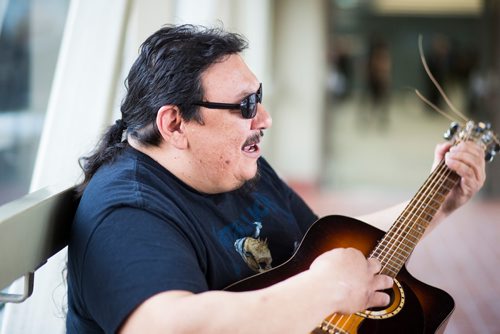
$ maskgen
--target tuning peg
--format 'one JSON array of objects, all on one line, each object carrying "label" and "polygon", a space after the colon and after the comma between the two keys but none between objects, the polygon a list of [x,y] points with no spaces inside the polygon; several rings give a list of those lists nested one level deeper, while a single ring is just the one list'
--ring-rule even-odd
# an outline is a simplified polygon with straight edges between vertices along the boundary
[{"label": "tuning peg", "polygon": [[493,140],[493,135],[492,131],[489,130],[481,136],[481,141],[486,145],[490,144]]},{"label": "tuning peg", "polygon": [[487,123],[480,122],[475,126],[474,131],[477,133],[482,133],[489,129],[491,126],[491,124]]},{"label": "tuning peg", "polygon": [[457,132],[458,131],[460,127],[459,123],[455,122],[452,122],[448,130],[444,133],[443,137],[447,140],[451,140]]}]

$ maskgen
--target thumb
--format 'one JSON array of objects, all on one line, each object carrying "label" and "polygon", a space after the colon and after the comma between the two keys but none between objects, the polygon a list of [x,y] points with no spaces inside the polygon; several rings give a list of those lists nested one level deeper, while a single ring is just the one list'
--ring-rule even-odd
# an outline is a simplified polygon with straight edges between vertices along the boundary
[{"label": "thumb", "polygon": [[445,155],[449,150],[452,145],[452,143],[448,142],[442,142],[444,143],[437,144],[434,151],[434,160],[432,170],[434,170],[434,169],[444,157]]}]

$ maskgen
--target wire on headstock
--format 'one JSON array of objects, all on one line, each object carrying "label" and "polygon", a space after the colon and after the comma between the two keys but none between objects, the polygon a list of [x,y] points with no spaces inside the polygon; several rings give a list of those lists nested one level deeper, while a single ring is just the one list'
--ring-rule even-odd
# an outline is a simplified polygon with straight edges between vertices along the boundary
[{"label": "wire on headstock", "polygon": [[[425,103],[443,116],[452,121],[450,128],[445,134],[445,138],[449,140],[453,138],[458,131],[462,128],[467,129],[470,136],[470,131],[475,131],[480,136],[480,140],[485,148],[485,159],[488,161],[492,161],[494,157],[500,150],[500,141],[493,131],[491,129],[491,125],[480,122],[477,124],[469,119],[455,107],[433,75],[429,68],[424,55],[422,43],[423,38],[420,34],[418,42],[421,61],[428,76],[437,89],[452,112],[453,113],[446,113],[422,95],[418,89],[415,90],[416,95]],[[453,116],[454,115],[459,118],[465,125],[461,127]]]},{"label": "wire on headstock", "polygon": [[[419,49],[419,53],[421,61],[428,76],[439,92],[448,106],[463,122],[467,122],[468,118],[455,107],[433,75],[429,68],[423,52],[423,39],[422,35],[419,35],[418,43]],[[454,120],[451,115],[448,115],[442,110],[432,103],[427,99],[416,89],[415,91],[417,95],[427,104],[435,110],[444,116],[452,120]]]}]

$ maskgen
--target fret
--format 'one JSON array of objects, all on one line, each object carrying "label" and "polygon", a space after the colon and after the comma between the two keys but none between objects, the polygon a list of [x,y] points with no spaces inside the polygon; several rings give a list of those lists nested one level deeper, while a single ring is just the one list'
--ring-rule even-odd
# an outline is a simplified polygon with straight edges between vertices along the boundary
[{"label": "fret", "polygon": [[400,248],[398,248],[398,252],[397,253],[393,252],[384,252],[380,254],[378,258],[382,261],[387,260],[398,259],[402,261],[403,262],[405,262],[407,257],[410,255],[413,249],[408,250],[404,250]]},{"label": "fret", "polygon": [[414,247],[406,248],[404,249],[400,247],[396,247],[398,251],[398,252],[389,251],[380,250],[379,252],[375,251],[373,252],[371,257],[375,257],[381,261],[382,262],[386,260],[390,260],[395,258],[399,259],[404,263],[407,259],[411,253],[413,251]]},{"label": "fret", "polygon": [[389,235],[385,237],[382,240],[380,244],[384,245],[388,245],[396,243],[400,243],[408,241],[413,246],[420,240],[418,239],[413,237],[415,240],[410,239],[410,234],[408,233],[402,233],[402,235],[398,235],[394,236]]},{"label": "fret", "polygon": [[[388,231],[388,235],[399,235],[403,232],[401,231],[417,231],[415,232],[421,231],[426,229],[429,224],[429,221],[423,217],[419,217],[414,220],[410,219],[408,219],[402,223],[405,223],[403,224],[395,225]],[[432,218],[428,214],[426,218]]]},{"label": "fret", "polygon": [[401,252],[391,258],[386,259],[385,261],[380,261],[384,264],[389,264],[389,263],[397,265],[395,267],[399,266],[399,267],[403,265],[406,262],[407,258],[410,254],[411,253],[405,252]]},{"label": "fret", "polygon": [[439,209],[440,206],[444,200],[444,195],[442,198],[438,199],[433,198],[421,200],[416,199],[415,202],[417,203],[409,203],[418,208],[426,207],[430,207],[434,209]]},{"label": "fret", "polygon": [[433,218],[437,211],[431,208],[428,208],[424,210],[419,212],[413,212],[410,214],[402,217],[398,223],[399,224],[407,224],[410,219],[408,218],[413,218],[413,219],[417,218],[419,220],[423,220],[427,223],[429,223]]},{"label": "fret", "polygon": [[411,253],[417,243],[419,239],[414,242],[406,239],[401,238],[399,239],[389,239],[380,243],[373,252],[379,254],[391,252],[395,247],[398,251],[402,250]]},{"label": "fret", "polygon": [[427,199],[423,200],[417,200],[413,201],[416,203],[409,203],[415,208],[413,209],[431,208],[437,210],[438,210],[442,203],[442,202],[437,201],[432,199]]},{"label": "fret", "polygon": [[379,272],[382,274],[389,275],[387,276],[395,277],[401,268],[402,267],[391,269],[393,268],[383,267],[381,271]]},{"label": "fret", "polygon": [[396,253],[392,251],[394,249],[389,249],[385,250],[385,249],[376,250],[372,252],[372,257],[375,257],[379,259],[379,260],[383,260],[385,258],[389,258],[400,257],[400,255],[404,262],[406,258],[406,257],[410,255],[414,248],[415,247],[394,247],[397,248],[398,252]]},{"label": "fret", "polygon": [[344,330],[345,329],[339,328],[335,325],[334,325],[329,322],[325,321],[324,320],[320,326],[317,326],[324,332],[326,332],[330,334],[347,334],[349,333]]},{"label": "fret", "polygon": [[[406,253],[402,255],[406,256],[409,255],[413,250],[416,244],[410,245],[409,246],[407,242],[403,243],[394,243],[391,245],[389,244],[382,248],[383,247],[377,247],[372,253],[372,254],[377,256],[377,258],[383,257],[387,257],[388,255],[386,254],[393,254],[394,252],[395,251],[403,253],[403,252]],[[394,255],[390,255],[388,256],[392,256]]]}]

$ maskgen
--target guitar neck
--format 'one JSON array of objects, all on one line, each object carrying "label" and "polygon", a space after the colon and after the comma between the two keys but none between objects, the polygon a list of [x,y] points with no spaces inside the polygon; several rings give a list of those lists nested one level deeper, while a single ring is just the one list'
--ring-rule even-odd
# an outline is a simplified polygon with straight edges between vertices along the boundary
[{"label": "guitar neck", "polygon": [[378,259],[382,265],[381,273],[395,278],[408,259],[435,215],[443,203],[446,197],[451,190],[458,182],[460,178],[456,173],[452,171],[441,161],[403,211],[389,230],[371,253],[370,257]]}]

